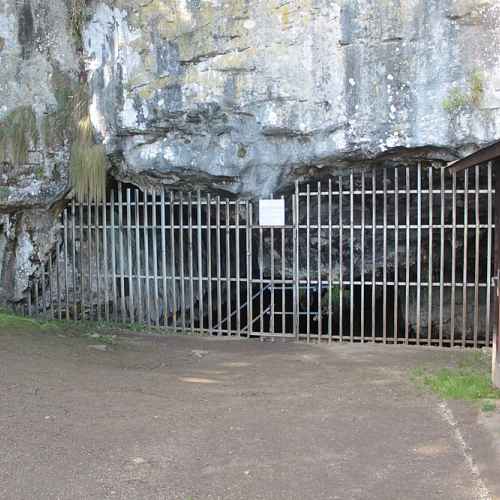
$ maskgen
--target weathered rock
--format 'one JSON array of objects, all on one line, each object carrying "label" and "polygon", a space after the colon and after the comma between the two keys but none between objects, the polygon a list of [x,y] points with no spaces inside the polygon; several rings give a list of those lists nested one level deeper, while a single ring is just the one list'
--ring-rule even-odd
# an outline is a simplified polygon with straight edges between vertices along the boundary
[{"label": "weathered rock", "polygon": [[[296,0],[291,2],[267,1],[169,2],[156,0],[141,8],[133,1],[122,0],[111,5],[98,3],[85,33],[85,44],[94,97],[93,119],[110,151],[122,158],[117,173],[120,178],[140,183],[153,182],[203,184],[253,196],[268,194],[289,183],[292,177],[351,162],[360,162],[386,155],[392,159],[415,157],[451,158],[456,152],[497,138],[500,123],[499,2],[399,0],[355,1]],[[471,96],[472,75],[480,75],[480,95]],[[450,95],[463,98],[450,100]]]},{"label": "weathered rock", "polygon": [[[81,19],[84,23],[82,40],[73,39],[71,3],[63,0],[5,0],[0,7],[0,122],[21,106],[31,108],[37,117],[38,137],[33,138],[26,165],[1,164],[0,171],[0,297],[17,300],[51,247],[60,201],[68,191],[69,141],[51,139],[50,117],[59,110],[61,97],[80,77],[80,60],[84,59],[90,85],[92,122],[113,163],[113,176],[140,186],[158,183],[223,190],[250,197],[264,196],[288,186],[296,178],[305,178],[352,164],[361,166],[377,161],[412,162],[419,157],[445,161],[499,137],[500,125],[500,0],[293,0],[286,3],[276,0],[152,0],[140,3],[134,0],[90,1]],[[83,41],[81,55],[75,48]]]}]

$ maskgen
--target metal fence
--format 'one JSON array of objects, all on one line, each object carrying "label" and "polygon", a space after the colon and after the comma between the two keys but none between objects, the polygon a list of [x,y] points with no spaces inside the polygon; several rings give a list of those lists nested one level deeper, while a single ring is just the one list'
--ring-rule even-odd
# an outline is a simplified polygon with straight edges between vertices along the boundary
[{"label": "metal fence", "polygon": [[65,319],[92,319],[140,323],[166,328],[174,332],[205,333],[215,335],[287,337],[308,340],[401,343],[447,346],[482,346],[491,344],[492,320],[492,261],[494,192],[491,166],[452,177],[442,169],[420,164],[416,167],[376,168],[368,171],[352,169],[313,183],[296,183],[294,192],[285,193],[285,226],[269,227],[260,225],[256,201],[223,198],[199,192],[147,191],[120,185],[109,193],[108,200],[100,205],[73,202],[64,210],[59,247],[43,266],[23,307],[25,314]]}]

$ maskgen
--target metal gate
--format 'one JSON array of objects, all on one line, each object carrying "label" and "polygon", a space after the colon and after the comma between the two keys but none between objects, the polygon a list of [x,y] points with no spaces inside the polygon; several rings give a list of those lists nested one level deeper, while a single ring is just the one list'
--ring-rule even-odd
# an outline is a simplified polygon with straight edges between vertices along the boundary
[{"label": "metal gate", "polygon": [[353,169],[310,183],[296,183],[294,191],[285,193],[285,226],[269,227],[259,225],[258,202],[225,198],[199,192],[145,191],[120,184],[108,194],[108,200],[100,205],[73,202],[64,210],[58,247],[33,280],[33,287],[23,307],[26,314],[65,319],[112,320],[166,328],[171,331],[219,335],[287,337],[318,341],[376,342],[479,347],[492,343],[492,261],[494,192],[491,166],[465,173],[465,177],[447,174],[444,169],[420,164],[416,167]]}]

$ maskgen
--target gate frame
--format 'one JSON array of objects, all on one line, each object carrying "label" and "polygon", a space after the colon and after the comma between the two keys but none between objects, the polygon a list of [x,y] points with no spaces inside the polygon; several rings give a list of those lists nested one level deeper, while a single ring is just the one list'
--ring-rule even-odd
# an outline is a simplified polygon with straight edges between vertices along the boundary
[{"label": "gate frame", "polygon": [[[496,335],[493,342],[492,353],[492,382],[495,387],[500,388],[500,358],[499,354],[500,346],[500,195],[495,196],[495,231],[494,254],[494,277],[491,279],[495,280],[497,300],[495,301],[497,309],[496,317],[497,321]],[[462,172],[472,167],[483,167],[490,162],[493,166],[497,173],[495,177],[495,187],[496,193],[500,193],[500,141],[496,141],[490,145],[473,153],[468,156],[448,164],[448,171],[452,173],[457,173]]]}]

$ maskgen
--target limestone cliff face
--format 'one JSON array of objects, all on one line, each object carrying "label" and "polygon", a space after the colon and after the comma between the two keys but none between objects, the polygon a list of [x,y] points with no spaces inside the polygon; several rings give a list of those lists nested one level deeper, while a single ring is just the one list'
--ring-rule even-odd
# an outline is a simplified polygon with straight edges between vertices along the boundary
[{"label": "limestone cliff face", "polygon": [[[29,110],[37,120],[26,161],[15,165],[8,159],[0,167],[0,297],[18,299],[50,247],[57,215],[69,190],[68,175],[69,141],[57,127],[58,118],[84,70],[89,84],[91,117],[98,139],[106,145],[114,177],[141,185],[157,183],[222,189],[250,197],[263,196],[287,186],[294,180],[354,163],[361,165],[374,160],[405,161],[421,158],[450,159],[500,136],[500,0],[233,0],[125,0],[91,1],[76,20],[73,0],[4,0],[0,6],[0,120],[2,128],[18,109]],[[84,23],[75,41],[75,21]]]},{"label": "limestone cliff face", "polygon": [[[267,194],[290,182],[291,177],[314,170],[385,155],[421,154],[441,157],[468,146],[496,139],[500,127],[499,2],[467,0],[294,0],[287,2],[268,0],[152,1],[139,8],[134,1],[97,4],[85,32],[85,49],[94,97],[93,119],[110,151],[122,156],[118,176],[134,181],[146,174],[173,182],[195,175],[196,180],[244,194]],[[481,94],[469,102],[475,78],[480,79]]]}]

